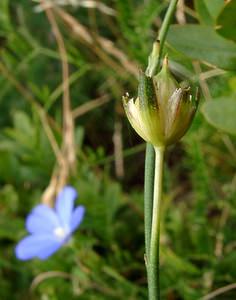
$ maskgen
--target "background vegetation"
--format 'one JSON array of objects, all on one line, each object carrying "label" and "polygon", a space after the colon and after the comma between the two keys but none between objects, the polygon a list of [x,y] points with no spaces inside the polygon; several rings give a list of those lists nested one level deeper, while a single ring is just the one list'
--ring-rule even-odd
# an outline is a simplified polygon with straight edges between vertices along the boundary
[{"label": "background vegetation", "polygon": [[[0,0],[0,7],[0,171],[0,299],[7,300],[33,299],[50,300],[75,299],[88,300],[123,299],[136,300],[147,299],[146,280],[144,261],[143,212],[143,196],[144,144],[129,126],[122,108],[121,97],[127,91],[136,96],[138,70],[146,67],[148,56],[169,1],[141,0],[93,1],[69,0],[33,1],[27,0]],[[209,293],[221,287],[234,283],[236,279],[236,231],[236,179],[235,175],[236,159],[236,101],[236,66],[235,1],[211,0],[179,1],[178,9],[167,39],[166,50],[169,54],[171,69],[180,81],[187,79],[201,88],[201,105],[191,129],[181,142],[169,149],[166,157],[163,219],[161,249],[161,282],[163,299],[174,300],[212,299]],[[46,261],[33,260],[28,262],[17,261],[14,255],[14,246],[25,234],[24,221],[31,208],[40,202],[52,201],[58,178],[75,186],[79,193],[78,203],[86,205],[86,218],[71,242]],[[71,111],[63,107],[63,78],[62,74],[63,44],[66,49],[66,57],[69,63],[69,77],[64,71],[64,88],[69,82]],[[73,127],[62,131],[62,126],[65,121],[65,110],[75,121],[75,141],[66,138],[73,132]],[[235,300],[236,291],[231,290],[213,299]],[[77,165],[66,158],[75,153]]]}]

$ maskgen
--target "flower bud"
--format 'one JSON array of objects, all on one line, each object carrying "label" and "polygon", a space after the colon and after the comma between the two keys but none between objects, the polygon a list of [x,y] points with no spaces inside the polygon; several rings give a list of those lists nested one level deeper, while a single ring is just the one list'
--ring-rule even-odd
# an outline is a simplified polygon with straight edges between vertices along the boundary
[{"label": "flower bud", "polygon": [[181,87],[173,77],[169,71],[167,58],[165,58],[162,69],[156,76],[150,77],[141,72],[140,76],[138,92],[138,96],[136,100],[130,99],[128,93],[123,98],[124,109],[132,126],[136,131],[145,141],[149,142],[155,146],[166,146],[176,142],[187,132],[197,108],[197,97],[193,97],[190,92],[190,87]]}]

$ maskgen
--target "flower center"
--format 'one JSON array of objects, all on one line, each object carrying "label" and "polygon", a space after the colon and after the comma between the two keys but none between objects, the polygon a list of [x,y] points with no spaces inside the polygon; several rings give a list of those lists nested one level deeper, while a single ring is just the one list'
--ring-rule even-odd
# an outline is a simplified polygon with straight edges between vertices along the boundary
[{"label": "flower center", "polygon": [[60,239],[64,239],[67,235],[68,234],[67,230],[64,230],[66,229],[62,227],[58,227],[54,229],[54,233],[56,237]]}]

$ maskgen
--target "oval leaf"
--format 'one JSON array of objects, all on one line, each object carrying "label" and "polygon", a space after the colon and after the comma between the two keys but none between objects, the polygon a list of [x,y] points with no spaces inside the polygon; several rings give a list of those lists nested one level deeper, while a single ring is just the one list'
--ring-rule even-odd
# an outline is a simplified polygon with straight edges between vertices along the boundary
[{"label": "oval leaf", "polygon": [[236,70],[236,44],[233,42],[225,39],[216,33],[211,27],[200,25],[190,24],[192,25],[175,25],[171,26],[167,38],[167,40],[170,45],[180,52],[194,59],[207,62],[220,68],[227,70]]},{"label": "oval leaf", "polygon": [[235,32],[236,24],[236,1],[232,1],[225,4],[224,8],[220,14],[217,19],[217,32],[226,38],[236,41],[236,30]]},{"label": "oval leaf", "polygon": [[224,0],[199,0],[204,2],[209,12],[212,17],[212,18],[216,19],[216,18],[220,12],[224,5]]},{"label": "oval leaf", "polygon": [[201,24],[208,25],[214,25],[214,21],[208,10],[206,5],[204,1],[202,0],[194,0],[194,5],[199,17],[200,21]]},{"label": "oval leaf", "polygon": [[232,99],[220,99],[213,101],[205,102],[202,107],[202,112],[207,121],[213,126],[228,133],[236,135],[236,122],[235,118],[236,112],[236,100]]}]

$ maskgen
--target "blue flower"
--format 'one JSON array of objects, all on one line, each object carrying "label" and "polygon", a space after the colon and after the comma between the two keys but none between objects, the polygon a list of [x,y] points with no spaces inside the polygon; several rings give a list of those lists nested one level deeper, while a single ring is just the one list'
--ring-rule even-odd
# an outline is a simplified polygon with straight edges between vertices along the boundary
[{"label": "blue flower", "polygon": [[85,209],[84,207],[80,205],[74,209],[74,202],[77,197],[77,192],[73,187],[67,186],[62,189],[57,198],[55,205],[55,210],[43,204],[37,205],[28,216],[26,220],[26,229],[31,234],[19,242],[15,249],[16,257],[21,260],[27,260],[36,257],[42,260],[46,259],[59,249],[64,244],[68,241],[72,234],[83,220]]}]

